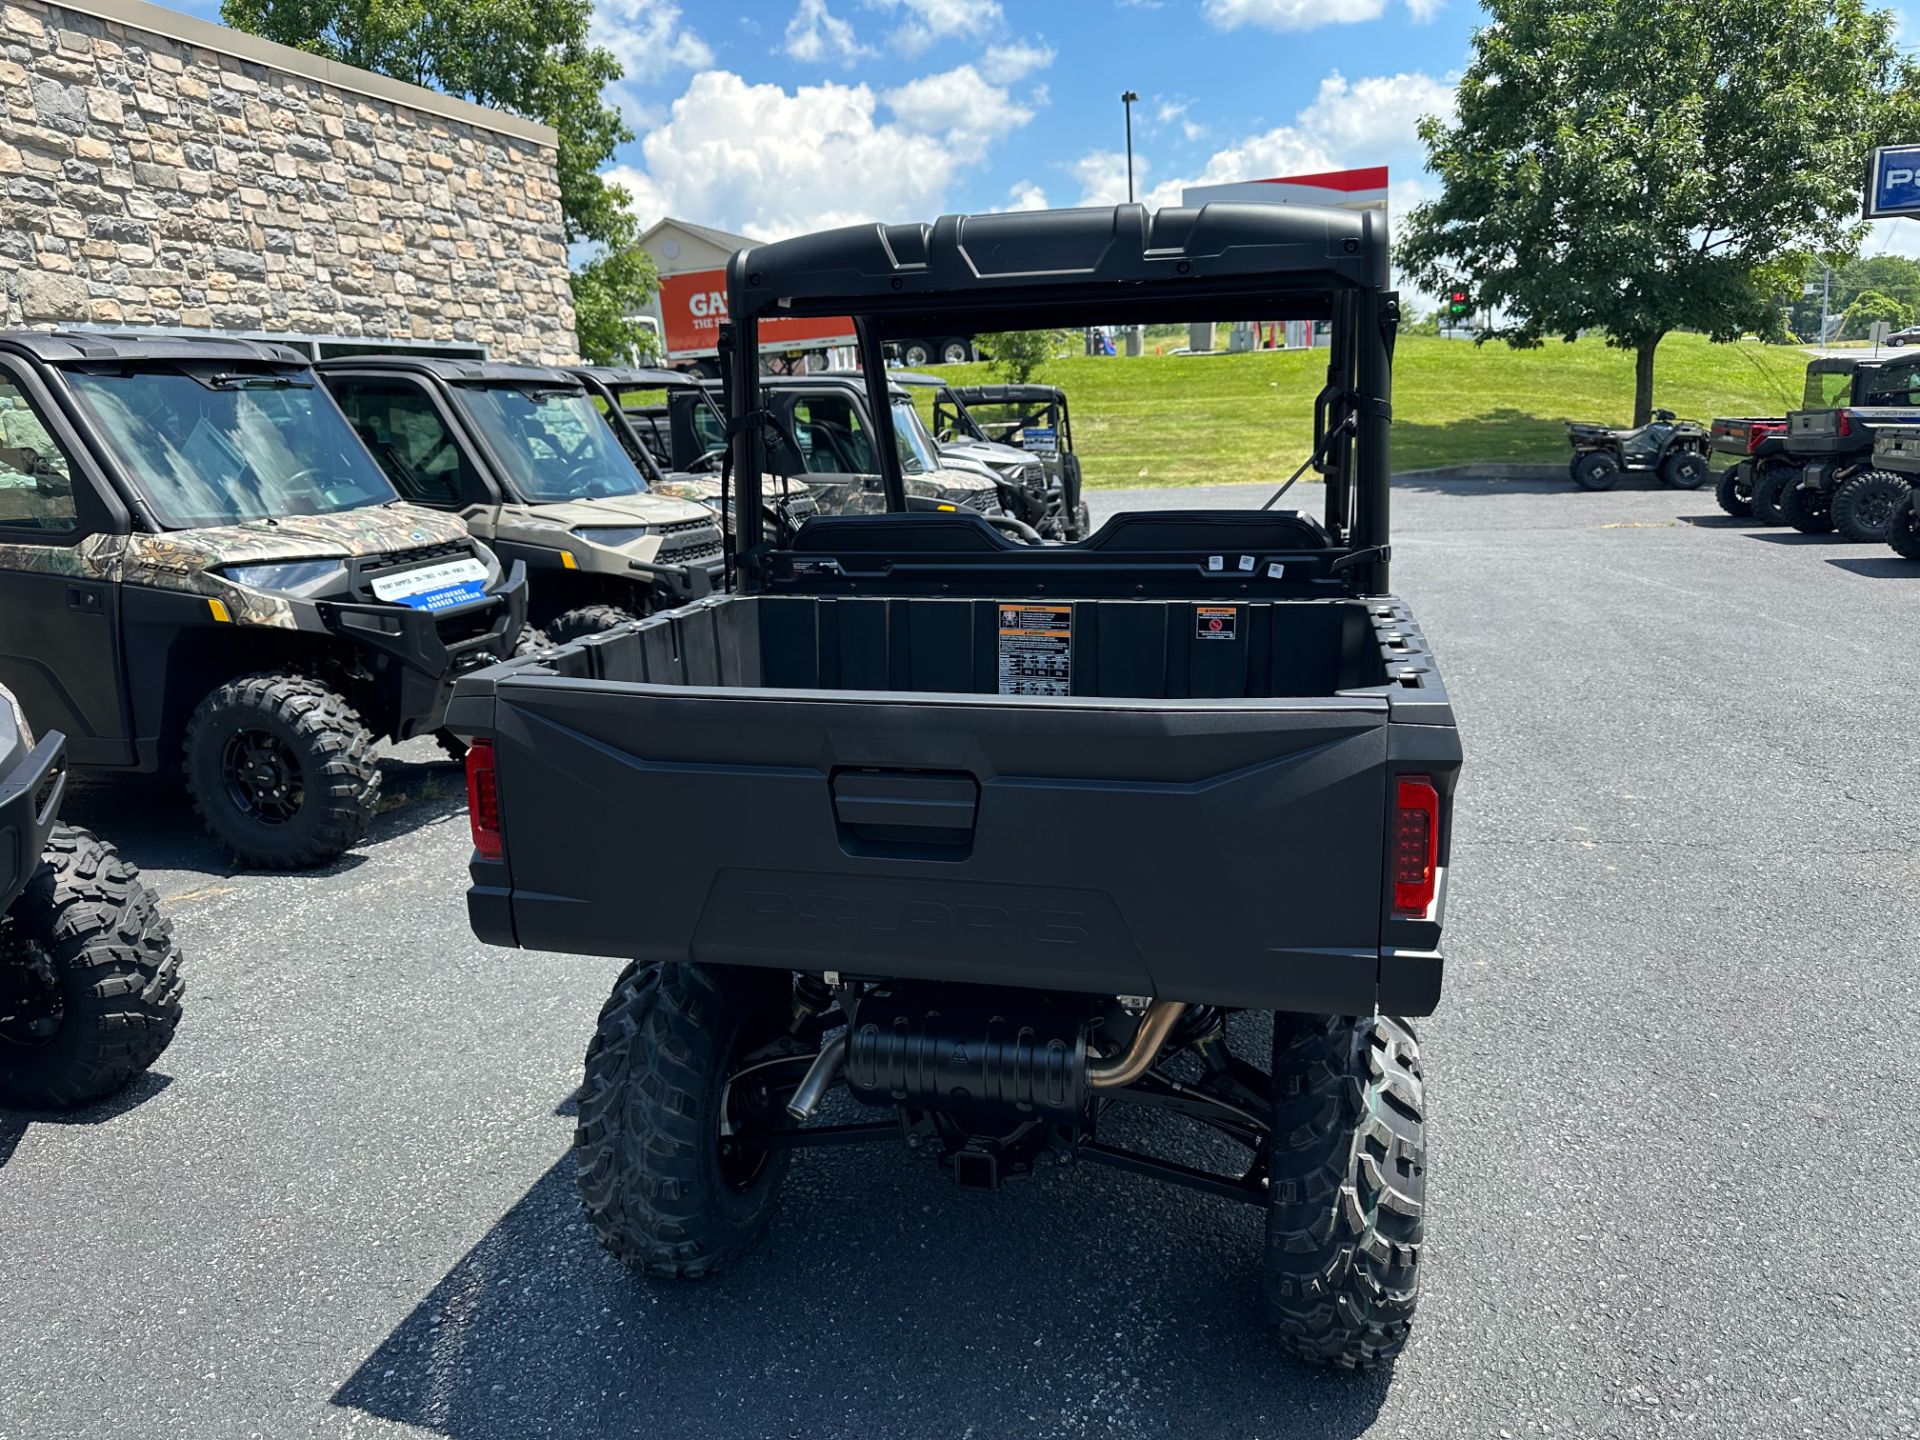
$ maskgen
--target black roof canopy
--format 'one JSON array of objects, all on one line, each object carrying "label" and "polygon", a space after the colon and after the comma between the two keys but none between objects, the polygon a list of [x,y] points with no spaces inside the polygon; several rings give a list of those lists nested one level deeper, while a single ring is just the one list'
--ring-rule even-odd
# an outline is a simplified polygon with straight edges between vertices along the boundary
[{"label": "black roof canopy", "polygon": [[216,336],[184,336],[84,331],[19,331],[0,331],[0,346],[49,364],[111,364],[236,363],[275,367],[307,368],[307,358],[291,348],[276,343]]},{"label": "black roof canopy", "polygon": [[339,357],[317,362],[314,367],[322,373],[369,370],[430,375],[450,383],[536,386],[545,389],[582,389],[582,384],[578,377],[558,368],[465,358],[382,353]]},{"label": "black roof canopy", "polygon": [[943,217],[932,224],[860,225],[752,247],[736,254],[729,266],[729,301],[732,317],[862,315],[885,337],[1103,323],[1262,318],[1326,318],[1334,292],[1387,288],[1388,246],[1384,217],[1376,213],[1263,204],[1218,204],[1151,212],[1139,206]]}]

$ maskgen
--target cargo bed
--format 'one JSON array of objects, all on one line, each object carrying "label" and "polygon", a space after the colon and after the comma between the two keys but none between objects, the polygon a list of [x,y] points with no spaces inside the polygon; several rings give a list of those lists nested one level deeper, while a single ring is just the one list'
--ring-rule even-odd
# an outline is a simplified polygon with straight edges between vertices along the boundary
[{"label": "cargo bed", "polygon": [[1394,916],[1387,868],[1395,776],[1431,777],[1445,815],[1461,756],[1449,706],[1422,635],[1397,599],[1222,600],[1028,599],[791,595],[719,597],[461,681],[451,727],[493,744],[504,856],[476,859],[470,912],[483,940],[538,949],[979,983],[1321,1012],[1429,1013],[1439,994],[1439,898],[1421,916]]}]

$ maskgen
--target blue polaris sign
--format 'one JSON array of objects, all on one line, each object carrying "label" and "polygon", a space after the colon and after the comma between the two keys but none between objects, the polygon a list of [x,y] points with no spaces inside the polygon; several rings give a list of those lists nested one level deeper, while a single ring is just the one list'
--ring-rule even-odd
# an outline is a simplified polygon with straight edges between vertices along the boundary
[{"label": "blue polaris sign", "polygon": [[1874,151],[1867,194],[1866,218],[1905,216],[1920,216],[1920,145],[1883,146]]}]

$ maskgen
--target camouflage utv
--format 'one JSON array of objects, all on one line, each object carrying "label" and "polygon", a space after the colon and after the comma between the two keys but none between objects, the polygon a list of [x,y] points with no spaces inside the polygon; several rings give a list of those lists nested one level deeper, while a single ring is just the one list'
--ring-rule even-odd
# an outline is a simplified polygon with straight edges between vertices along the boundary
[{"label": "camouflage utv", "polygon": [[455,676],[514,653],[523,625],[526,585],[519,565],[509,574],[457,519],[402,503],[298,354],[284,347],[244,341],[14,331],[0,334],[0,675],[38,727],[64,732],[76,768],[183,779],[208,828],[245,863],[286,869],[325,863],[359,843],[370,824],[380,782],[375,743],[438,733]]},{"label": "camouflage utv", "polygon": [[169,1043],[181,1014],[180,956],[153,892],[108,843],[57,820],[66,777],[65,737],[52,731],[37,742],[13,693],[0,685],[0,1106],[64,1109],[101,1099],[148,1069]]},{"label": "camouflage utv", "polygon": [[401,356],[369,356],[327,361],[316,367],[351,423],[399,491],[414,503],[457,514],[504,558],[524,563],[531,578],[530,620],[555,642],[566,642],[706,595],[723,580],[722,534],[711,509],[695,500],[655,494],[578,379],[560,370],[480,361]]}]

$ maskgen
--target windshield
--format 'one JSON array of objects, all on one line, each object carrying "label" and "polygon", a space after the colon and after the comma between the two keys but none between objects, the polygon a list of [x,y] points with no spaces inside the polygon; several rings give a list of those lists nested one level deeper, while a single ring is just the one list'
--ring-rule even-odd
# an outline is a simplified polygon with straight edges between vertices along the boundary
[{"label": "windshield", "polygon": [[1852,369],[1819,371],[1810,368],[1805,378],[1805,391],[1803,408],[1813,410],[1830,410],[1844,404],[1849,397],[1853,375]]},{"label": "windshield", "polygon": [[891,406],[901,464],[904,473],[921,473],[940,468],[934,443],[917,410],[909,398],[895,398]]},{"label": "windshield", "polygon": [[459,386],[462,405],[499,457],[521,499],[532,504],[634,495],[647,489],[645,478],[583,389],[542,390],[503,385]]},{"label": "windshield", "polygon": [[326,394],[308,379],[289,380],[262,372],[231,374],[195,366],[194,374],[178,369],[117,373],[69,372],[72,389],[96,421],[104,441],[142,493],[160,523],[170,529],[191,529],[284,516],[327,514],[397,500],[397,494]]}]

